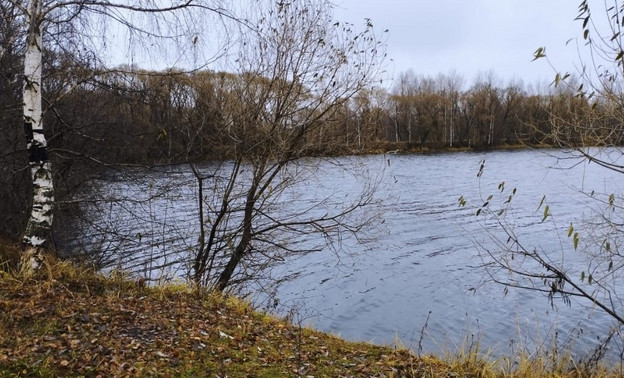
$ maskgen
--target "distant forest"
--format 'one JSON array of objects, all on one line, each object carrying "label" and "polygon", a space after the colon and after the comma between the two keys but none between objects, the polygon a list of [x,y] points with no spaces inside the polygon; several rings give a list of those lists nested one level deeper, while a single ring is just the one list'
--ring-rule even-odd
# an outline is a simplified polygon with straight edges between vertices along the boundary
[{"label": "distant forest", "polygon": [[[250,86],[248,78],[225,72],[202,71],[189,73],[172,70],[161,72],[121,69],[95,73],[84,67],[65,69],[62,57],[48,57],[44,97],[56,100],[46,103],[45,120],[49,133],[50,149],[61,159],[80,155],[91,160],[111,164],[140,164],[173,163],[207,159],[227,159],[252,141],[235,138],[237,110],[245,106],[241,102],[254,100],[238,96],[243,85]],[[567,143],[575,141],[574,130],[567,127],[584,119],[595,124],[595,140],[585,133],[577,135],[579,145],[599,144],[605,137],[599,130],[610,130],[612,107],[608,102],[593,102],[567,82],[565,87],[549,87],[547,93],[533,93],[520,84],[502,85],[490,76],[477,80],[467,89],[462,89],[463,80],[457,76],[441,74],[434,78],[420,76],[407,72],[398,76],[392,89],[372,88],[347,101],[317,134],[311,135],[305,155],[347,154],[372,152],[434,150],[457,147],[468,147],[481,150],[519,144],[536,145],[557,145],[558,128],[565,130]],[[21,90],[20,69],[5,56],[0,69],[0,107],[2,123],[1,148],[5,153],[23,148],[23,133],[21,129]],[[263,86],[262,79],[258,78],[254,85]]]}]

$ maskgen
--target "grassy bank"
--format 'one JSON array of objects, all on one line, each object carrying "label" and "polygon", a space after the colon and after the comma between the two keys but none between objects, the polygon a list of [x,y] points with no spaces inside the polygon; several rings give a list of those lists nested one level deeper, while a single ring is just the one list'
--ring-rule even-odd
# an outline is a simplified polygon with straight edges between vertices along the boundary
[{"label": "grassy bank", "polygon": [[267,315],[256,312],[239,300],[205,292],[199,293],[184,286],[148,288],[119,276],[108,278],[64,264],[57,264],[37,277],[27,278],[5,273],[0,278],[0,370],[4,376],[128,375],[133,376],[155,375],[166,376],[314,376],[436,376],[446,373],[448,366],[429,358],[419,360],[405,351],[361,343],[349,343],[330,335],[291,325]]},{"label": "grassy bank", "polygon": [[458,146],[450,147],[445,145],[435,144],[428,144],[422,145],[411,144],[404,142],[384,142],[360,149],[345,149],[340,151],[322,152],[313,155],[318,156],[333,156],[356,155],[383,154],[431,154],[442,153],[465,152],[502,151],[533,149],[537,150],[557,148],[556,146],[545,144],[525,144],[521,143],[499,144],[485,148],[476,148],[473,146]]},{"label": "grassy bank", "polygon": [[608,376],[607,372],[595,368],[589,371],[565,362],[546,369],[547,363],[525,359],[491,361],[473,353],[459,354],[444,360],[430,356],[416,356],[400,348],[348,342],[337,337],[294,325],[256,311],[240,300],[204,291],[193,290],[186,286],[146,287],[121,275],[103,276],[85,268],[79,268],[68,263],[52,262],[34,276],[28,277],[0,269],[0,376],[164,376],[257,377],[308,376],[321,377],[373,376],[382,377],[459,377]]}]

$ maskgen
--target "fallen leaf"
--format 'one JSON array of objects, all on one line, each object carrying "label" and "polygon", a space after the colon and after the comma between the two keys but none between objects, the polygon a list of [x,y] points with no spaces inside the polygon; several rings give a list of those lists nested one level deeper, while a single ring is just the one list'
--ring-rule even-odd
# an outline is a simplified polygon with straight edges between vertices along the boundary
[{"label": "fallen leaf", "polygon": [[234,339],[234,337],[223,332],[219,330],[219,335],[221,338],[225,338]]}]

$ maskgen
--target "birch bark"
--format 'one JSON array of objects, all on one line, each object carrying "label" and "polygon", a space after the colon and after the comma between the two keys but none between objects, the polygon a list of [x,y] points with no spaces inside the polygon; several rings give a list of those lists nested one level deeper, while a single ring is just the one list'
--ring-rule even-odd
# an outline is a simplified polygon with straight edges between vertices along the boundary
[{"label": "birch bark", "polygon": [[42,114],[42,69],[41,0],[29,0],[27,9],[28,31],[25,58],[23,99],[24,103],[24,127],[29,155],[29,163],[33,186],[33,196],[31,214],[24,232],[22,240],[26,248],[22,263],[22,269],[33,270],[37,268],[42,260],[42,252],[48,243],[53,217],[54,198],[51,163],[48,159],[46,148],[47,144],[43,131]]}]

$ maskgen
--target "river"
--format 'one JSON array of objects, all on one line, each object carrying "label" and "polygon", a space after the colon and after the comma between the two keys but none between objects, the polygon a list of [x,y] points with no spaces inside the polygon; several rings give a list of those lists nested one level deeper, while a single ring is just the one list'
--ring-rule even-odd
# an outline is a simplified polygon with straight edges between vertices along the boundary
[{"label": "river", "polygon": [[[559,348],[568,348],[581,355],[591,352],[613,324],[610,318],[584,301],[572,299],[569,305],[556,300],[551,304],[545,295],[537,292],[511,288],[505,293],[503,286],[489,282],[480,254],[487,248],[496,248],[492,238],[503,238],[500,228],[475,216],[475,211],[488,195],[498,193],[498,185],[504,181],[507,192],[516,187],[516,194],[506,219],[528,248],[539,248],[560,257],[580,271],[587,262],[573,246],[566,233],[571,222],[577,226],[594,218],[595,202],[587,194],[622,193],[624,177],[593,164],[572,159],[563,151],[541,150],[522,150],[421,155],[377,155],[340,158],[342,168],[347,163],[383,172],[377,195],[383,200],[375,205],[383,226],[372,239],[361,243],[350,240],[342,241],[352,253],[342,255],[330,249],[288,260],[276,270],[277,274],[295,276],[257,304],[275,303],[280,314],[290,314],[293,321],[337,334],[347,339],[389,344],[397,341],[415,351],[436,353],[453,352],[466,343],[494,349],[497,354],[513,354],[523,347],[532,352],[541,348],[549,349],[556,338]],[[141,181],[114,176],[92,188],[103,201],[89,202],[88,221],[76,220],[75,233],[65,244],[77,251],[108,249],[102,264],[126,269],[151,271],[153,275],[181,276],[188,268],[185,259],[197,239],[197,212],[196,185],[188,167],[175,167],[141,173]],[[357,189],[358,175],[337,174],[335,163],[321,161],[317,171],[288,195],[314,201],[314,195],[325,196],[327,191],[312,188],[332,188],[344,194]],[[549,208],[549,217],[542,223],[544,205],[538,208],[544,195]],[[617,150],[595,151],[617,160]],[[461,195],[467,200],[466,207],[457,203]],[[621,343],[612,343],[612,356]],[[476,177],[484,160],[483,175]],[[78,240],[75,235],[90,235]]]}]

